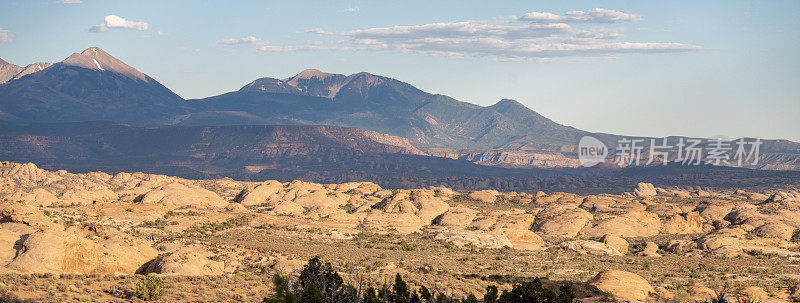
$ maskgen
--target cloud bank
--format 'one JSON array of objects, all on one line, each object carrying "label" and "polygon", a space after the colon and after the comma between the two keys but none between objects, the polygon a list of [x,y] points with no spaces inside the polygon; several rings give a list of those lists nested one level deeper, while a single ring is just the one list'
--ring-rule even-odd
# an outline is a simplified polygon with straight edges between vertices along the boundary
[{"label": "cloud bank", "polygon": [[142,31],[148,29],[148,23],[144,22],[140,22],[127,20],[119,16],[115,15],[109,15],[104,18],[105,23],[100,25],[93,26],[88,30],[91,32],[103,32],[107,31],[111,29],[120,29],[137,30]]},{"label": "cloud bank", "polygon": [[[502,61],[552,60],[553,58],[611,56],[633,53],[643,54],[685,52],[703,50],[701,46],[675,42],[623,41],[622,29],[603,27],[608,24],[643,20],[642,16],[601,8],[582,11],[572,11],[561,14],[545,12],[530,12],[503,22],[475,21],[476,20],[367,28],[335,33],[320,28],[310,29],[306,33],[339,35],[341,39],[312,41],[302,45],[260,45],[258,50],[270,52],[317,51],[342,50],[373,51],[377,50],[451,57],[476,57]],[[581,23],[582,27],[574,27],[573,23]]]},{"label": "cloud bank", "polygon": [[601,8],[596,8],[588,11],[570,11],[563,15],[559,15],[547,12],[531,12],[517,18],[520,20],[544,23],[611,23],[642,20],[642,16]]}]

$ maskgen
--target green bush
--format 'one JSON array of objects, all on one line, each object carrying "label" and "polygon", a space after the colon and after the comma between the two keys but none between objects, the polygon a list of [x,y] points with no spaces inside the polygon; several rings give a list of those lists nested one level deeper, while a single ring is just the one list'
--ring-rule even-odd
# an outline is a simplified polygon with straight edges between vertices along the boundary
[{"label": "green bush", "polygon": [[[323,263],[319,257],[313,257],[306,265],[296,283],[291,287],[288,281],[280,276],[274,276],[273,281],[275,293],[272,297],[264,298],[264,303],[404,303],[451,303],[455,302],[468,303],[477,303],[478,299],[473,293],[462,299],[451,298],[433,288],[433,292],[424,286],[420,287],[419,291],[411,289],[399,273],[395,275],[394,283],[390,286],[385,284],[379,290],[372,286],[366,288],[362,295],[354,286],[346,284],[330,263]],[[483,302],[490,303],[571,303],[575,297],[570,285],[562,285],[558,292],[544,288],[541,282],[538,278],[530,282],[517,283],[513,285],[511,291],[505,290],[498,297],[498,288],[494,286],[488,286]]]},{"label": "green bush", "polygon": [[156,300],[160,299],[163,295],[164,285],[162,279],[158,276],[152,273],[150,273],[138,282],[135,296],[145,301],[149,301]]}]

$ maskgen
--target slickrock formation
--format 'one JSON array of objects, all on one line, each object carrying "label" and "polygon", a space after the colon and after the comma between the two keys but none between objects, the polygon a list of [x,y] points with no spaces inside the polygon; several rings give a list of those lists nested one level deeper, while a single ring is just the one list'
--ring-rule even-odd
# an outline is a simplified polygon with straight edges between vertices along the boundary
[{"label": "slickrock formation", "polygon": [[188,248],[181,248],[179,250],[161,255],[157,258],[149,263],[144,270],[145,273],[154,273],[178,275],[189,275],[193,276],[204,275],[218,275],[224,273],[224,263],[211,260],[199,252]]},{"label": "slickrock formation", "polygon": [[465,230],[454,230],[448,229],[437,234],[436,239],[443,240],[454,244],[459,247],[464,247],[468,245],[473,245],[477,247],[490,248],[514,247],[512,243],[504,234],[493,234],[477,232]]},{"label": "slickrock formation", "polygon": [[619,251],[623,255],[627,254],[629,250],[629,242],[624,239],[618,236],[611,234],[605,234],[600,240],[600,242],[608,245],[613,247]]},{"label": "slickrock formation", "polygon": [[696,302],[709,302],[717,298],[717,294],[714,290],[704,286],[691,286],[687,291]]},{"label": "slickrock formation", "polygon": [[616,270],[608,270],[599,273],[587,283],[599,289],[599,290],[613,295],[617,298],[640,301],[645,301],[649,295],[654,290],[647,280],[636,274],[628,272]]},{"label": "slickrock formation", "polygon": [[[678,263],[675,258],[689,256],[701,263],[708,256],[721,263],[719,256],[782,261],[788,264],[800,257],[798,241],[800,234],[800,193],[793,189],[764,194],[763,200],[753,200],[756,193],[740,191],[719,192],[696,189],[664,189],[640,183],[631,195],[602,194],[585,196],[568,193],[501,193],[489,190],[460,193],[440,186],[422,189],[384,189],[371,182],[326,184],[298,181],[243,182],[230,179],[194,180],[141,173],[118,173],[114,175],[98,172],[75,174],[64,171],[47,171],[30,164],[0,162],[0,273],[115,274],[153,273],[175,275],[217,275],[251,269],[297,272],[308,256],[322,246],[345,258],[368,259],[357,255],[392,246],[388,259],[404,253],[418,254],[422,258],[401,256],[391,266],[372,258],[366,273],[412,273],[426,266],[404,267],[401,263],[425,259],[429,245],[438,254],[460,254],[430,266],[445,266],[451,261],[492,273],[495,264],[509,258],[526,258],[512,263],[520,273],[540,269],[528,261],[550,254],[553,264],[591,263],[582,270],[598,275],[588,283],[623,300],[645,300],[654,288],[640,276],[629,272],[603,270],[622,266],[639,274],[646,272],[642,265],[659,262],[658,271]],[[691,297],[704,300],[720,289],[686,286]],[[472,261],[493,250],[504,255],[490,260]],[[596,262],[614,262],[614,267],[594,268]],[[470,289],[484,289],[485,285],[469,285]],[[657,284],[660,294],[670,291]],[[559,271],[554,272],[572,274],[576,269]],[[250,240],[236,243],[239,236]],[[799,293],[790,289],[787,296]]]},{"label": "slickrock formation", "polygon": [[537,217],[535,231],[544,236],[573,237],[591,221],[594,215],[580,208],[564,209],[558,205],[544,209]]},{"label": "slickrock formation", "polygon": [[575,251],[582,254],[597,255],[622,256],[622,253],[612,246],[604,243],[594,241],[582,240],[577,240],[571,241],[562,242],[559,247],[570,250]]}]

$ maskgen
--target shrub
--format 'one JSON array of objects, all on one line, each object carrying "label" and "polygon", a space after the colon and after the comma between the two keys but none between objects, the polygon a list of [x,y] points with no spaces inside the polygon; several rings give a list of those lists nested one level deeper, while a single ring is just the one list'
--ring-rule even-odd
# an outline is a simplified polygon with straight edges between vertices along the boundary
[{"label": "shrub", "polygon": [[[434,303],[444,302],[478,303],[476,295],[470,294],[462,299],[448,297],[434,286],[432,291],[424,286],[412,291],[400,274],[396,274],[393,285],[384,285],[380,289],[370,286],[365,289],[363,295],[352,285],[346,284],[330,263],[323,263],[319,257],[313,257],[304,268],[297,282],[291,288],[288,281],[280,276],[274,276],[273,281],[276,293],[271,297],[264,298],[263,303],[346,303],[350,302],[379,303]],[[511,291],[504,290],[502,295],[498,296],[498,289],[495,285],[487,287],[483,302],[490,303],[571,303],[575,297],[570,284],[563,284],[557,293],[543,287],[541,282],[538,278],[532,281],[514,284]]]},{"label": "shrub", "polygon": [[150,272],[145,278],[138,282],[136,292],[136,297],[146,301],[159,300],[163,295],[163,287],[164,289],[163,281],[160,277]]}]

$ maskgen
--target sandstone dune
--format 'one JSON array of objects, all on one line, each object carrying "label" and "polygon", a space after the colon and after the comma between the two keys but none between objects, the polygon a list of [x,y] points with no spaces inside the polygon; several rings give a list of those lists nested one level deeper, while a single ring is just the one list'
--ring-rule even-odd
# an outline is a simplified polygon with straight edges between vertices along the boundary
[{"label": "sandstone dune", "polygon": [[[220,275],[254,265],[253,260],[265,259],[256,263],[271,270],[296,273],[304,262],[291,255],[276,257],[268,249],[241,255],[226,253],[226,249],[194,243],[213,234],[223,239],[260,231],[281,233],[293,242],[312,239],[334,244],[374,234],[389,235],[366,246],[399,245],[410,251],[421,248],[406,239],[431,240],[441,246],[465,251],[511,249],[522,255],[556,254],[565,258],[632,259],[628,265],[687,256],[703,258],[721,256],[743,258],[763,256],[795,260],[800,257],[797,239],[800,235],[800,192],[789,190],[763,194],[741,191],[727,193],[695,188],[660,188],[648,183],[640,183],[628,194],[579,195],[570,193],[501,193],[489,190],[461,193],[447,188],[405,189],[384,189],[371,182],[326,184],[298,181],[243,182],[231,179],[193,180],[140,173],[107,174],[100,172],[74,174],[64,171],[51,172],[29,164],[1,162],[0,173],[0,273],[113,274],[153,273],[172,275]],[[654,289],[641,275],[606,269],[587,283],[620,299],[645,301]],[[692,286],[686,290],[696,300],[706,300],[716,295],[710,287]],[[407,270],[397,263],[390,271],[387,264],[373,266],[375,271],[397,272]],[[747,289],[747,296],[762,298],[758,289]]]},{"label": "sandstone dune", "polygon": [[608,270],[599,273],[587,283],[602,291],[611,294],[617,298],[640,301],[645,301],[654,290],[647,280],[636,274],[628,272],[616,270]]}]

